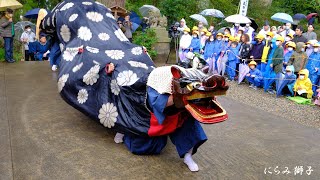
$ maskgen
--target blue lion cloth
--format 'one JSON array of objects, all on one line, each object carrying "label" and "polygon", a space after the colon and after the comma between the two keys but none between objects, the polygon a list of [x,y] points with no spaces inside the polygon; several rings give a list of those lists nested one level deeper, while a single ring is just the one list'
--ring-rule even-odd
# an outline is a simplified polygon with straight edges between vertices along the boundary
[{"label": "blue lion cloth", "polygon": [[[42,28],[48,33],[56,33],[61,48],[62,46],[59,77],[58,82],[58,89],[63,99],[75,108],[109,128],[114,128],[118,131],[128,134],[147,135],[150,124],[150,114],[145,105],[146,97],[146,85],[147,79],[150,73],[154,68],[154,64],[147,53],[144,52],[142,47],[130,43],[118,26],[110,10],[100,3],[90,0],[65,0],[58,4],[44,19],[41,24]],[[115,64],[115,71],[111,74],[106,74],[106,68],[109,63]]]}]

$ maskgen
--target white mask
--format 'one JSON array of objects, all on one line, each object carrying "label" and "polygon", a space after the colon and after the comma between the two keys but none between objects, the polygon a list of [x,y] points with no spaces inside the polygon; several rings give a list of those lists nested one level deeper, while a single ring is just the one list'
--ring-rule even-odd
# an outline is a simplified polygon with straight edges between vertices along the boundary
[{"label": "white mask", "polygon": [[286,26],[285,29],[288,30],[291,28],[288,26]]},{"label": "white mask", "polygon": [[187,35],[189,33],[185,31],[184,34]]},{"label": "white mask", "polygon": [[310,48],[312,46],[309,44],[307,44],[307,47]]},{"label": "white mask", "polygon": [[293,49],[294,48],[290,47],[289,46],[288,51],[293,51]]},{"label": "white mask", "polygon": [[304,75],[300,75],[299,78],[301,80],[303,80],[305,76]]},{"label": "white mask", "polygon": [[314,52],[319,52],[319,48],[314,48]]},{"label": "white mask", "polygon": [[291,38],[289,37],[285,37],[285,41],[291,41]]},{"label": "white mask", "polygon": [[204,35],[206,33],[202,32],[201,31],[201,35]]},{"label": "white mask", "polygon": [[229,41],[229,38],[224,38],[224,41]]},{"label": "white mask", "polygon": [[290,76],[292,75],[292,72],[287,72],[287,75]]},{"label": "white mask", "polygon": [[196,38],[197,38],[197,37],[196,33],[195,35],[192,36]]},{"label": "white mask", "polygon": [[236,28],[237,27],[241,25],[238,23],[235,24]]},{"label": "white mask", "polygon": [[250,24],[246,24],[246,27],[250,27]]},{"label": "white mask", "polygon": [[31,32],[31,29],[29,28],[28,27],[27,32]]},{"label": "white mask", "polygon": [[301,51],[304,52],[305,52],[305,48],[301,48]]},{"label": "white mask", "polygon": [[210,41],[213,41],[214,39],[215,38],[210,38]]},{"label": "white mask", "polygon": [[277,40],[276,45],[279,46],[280,44],[279,40],[278,42]]},{"label": "white mask", "polygon": [[221,40],[223,39],[219,37],[218,39],[217,37],[217,40]]},{"label": "white mask", "polygon": [[265,38],[269,41],[271,40],[271,37],[269,37]]}]

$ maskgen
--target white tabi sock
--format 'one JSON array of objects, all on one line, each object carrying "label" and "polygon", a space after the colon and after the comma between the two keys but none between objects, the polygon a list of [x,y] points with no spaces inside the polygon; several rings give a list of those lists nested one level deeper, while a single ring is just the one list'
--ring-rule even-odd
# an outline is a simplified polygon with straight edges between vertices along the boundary
[{"label": "white tabi sock", "polygon": [[192,150],[193,149],[189,150],[189,152],[185,154],[184,158],[184,162],[188,167],[190,170],[190,171],[195,172],[199,171],[199,167],[198,166],[194,161],[192,158]]},{"label": "white tabi sock", "polygon": [[120,133],[116,133],[115,137],[114,138],[115,143],[120,144],[118,143],[123,143],[123,140],[124,134]]}]

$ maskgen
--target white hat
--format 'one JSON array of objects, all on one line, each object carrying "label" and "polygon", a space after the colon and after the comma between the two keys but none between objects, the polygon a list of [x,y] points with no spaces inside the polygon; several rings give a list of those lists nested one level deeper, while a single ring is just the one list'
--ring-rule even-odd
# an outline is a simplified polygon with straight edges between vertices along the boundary
[{"label": "white hat", "polygon": [[185,23],[186,22],[184,18],[183,17],[180,21],[181,23],[181,21]]}]

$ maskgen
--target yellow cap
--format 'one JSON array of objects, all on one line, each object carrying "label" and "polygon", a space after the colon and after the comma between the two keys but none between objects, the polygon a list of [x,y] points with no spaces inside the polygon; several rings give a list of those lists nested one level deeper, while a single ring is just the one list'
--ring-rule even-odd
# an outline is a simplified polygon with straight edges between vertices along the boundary
[{"label": "yellow cap", "polygon": [[291,34],[287,34],[287,36],[291,37],[292,40],[294,38],[293,34],[289,33]]},{"label": "yellow cap", "polygon": [[203,28],[202,30],[201,28],[201,31],[207,33],[208,32],[207,28]]},{"label": "yellow cap", "polygon": [[251,66],[249,65],[253,65],[257,66],[257,63],[254,61],[252,61],[247,65]]},{"label": "yellow cap", "polygon": [[213,34],[210,32],[206,32],[206,36],[209,37]]},{"label": "yellow cap", "polygon": [[226,37],[230,38],[230,34],[224,34],[224,37]]},{"label": "yellow cap", "polygon": [[296,44],[294,42],[290,42],[286,44],[289,48],[290,47],[296,48]]},{"label": "yellow cap", "polygon": [[235,41],[235,38],[233,36],[229,36],[229,41],[233,41],[231,42]]},{"label": "yellow cap", "polygon": [[276,39],[276,41],[281,41],[283,43],[284,42],[284,38],[282,36],[278,36]]},{"label": "yellow cap", "polygon": [[199,35],[199,31],[195,30],[197,31],[193,31],[192,34],[196,34]]},{"label": "yellow cap", "polygon": [[313,47],[320,47],[320,44],[319,43],[315,43],[314,45],[313,43]]},{"label": "yellow cap", "polygon": [[187,27],[185,28],[184,29],[185,32],[190,32],[190,28]]},{"label": "yellow cap", "polygon": [[192,31],[198,31],[198,27],[196,26],[195,25],[192,29]]},{"label": "yellow cap", "polygon": [[224,35],[221,33],[219,33],[215,36],[219,36],[223,37]]},{"label": "yellow cap", "polygon": [[254,38],[263,40],[264,39],[264,35],[260,34],[259,34]]},{"label": "yellow cap", "polygon": [[272,39],[274,37],[274,33],[273,32],[269,32],[268,31],[267,36],[270,36]]},{"label": "yellow cap", "polygon": [[240,37],[238,36],[234,38],[235,41],[240,42]]}]

